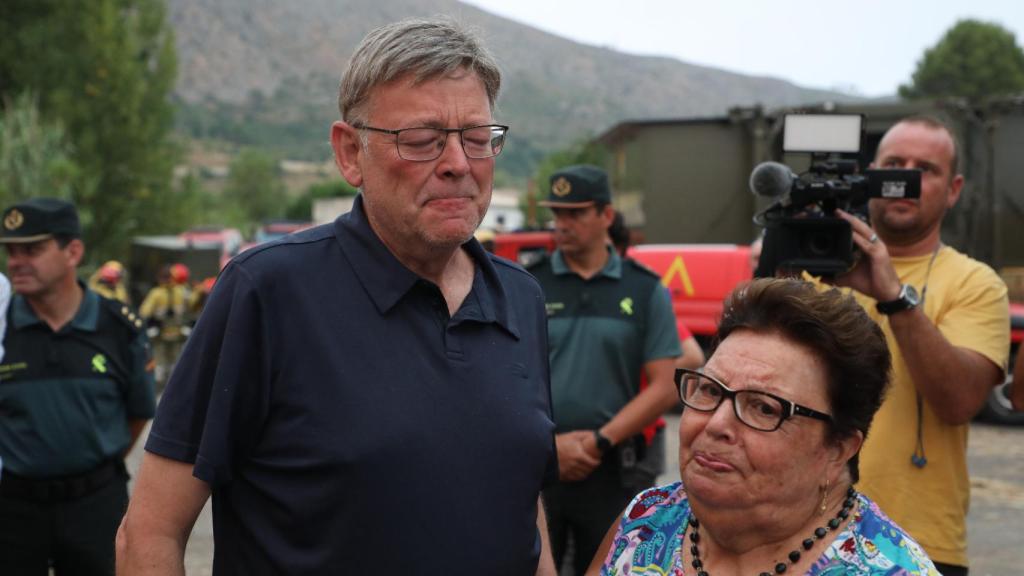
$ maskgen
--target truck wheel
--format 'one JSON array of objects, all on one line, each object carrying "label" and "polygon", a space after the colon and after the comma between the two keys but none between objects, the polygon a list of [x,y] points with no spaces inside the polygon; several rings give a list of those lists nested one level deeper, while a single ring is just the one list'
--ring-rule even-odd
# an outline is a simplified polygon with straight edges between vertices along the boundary
[{"label": "truck wheel", "polygon": [[998,424],[1024,426],[1024,412],[1013,412],[1009,397],[1009,391],[1012,380],[1012,376],[1008,375],[1005,381],[993,390],[980,413],[979,418],[985,421]]}]

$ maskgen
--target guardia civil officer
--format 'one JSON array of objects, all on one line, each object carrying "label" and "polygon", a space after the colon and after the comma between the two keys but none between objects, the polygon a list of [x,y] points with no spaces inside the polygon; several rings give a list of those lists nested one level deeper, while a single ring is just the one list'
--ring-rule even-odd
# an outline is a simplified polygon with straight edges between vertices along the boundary
[{"label": "guardia civil officer", "polygon": [[8,271],[15,294],[10,303],[3,343],[5,352],[0,369],[0,456],[4,467],[0,475],[0,574],[46,575],[51,564],[56,574],[112,574],[114,569],[113,538],[127,502],[127,476],[123,459],[155,410],[154,384],[148,366],[148,343],[140,321],[124,304],[99,296],[79,281],[76,271],[85,253],[77,211],[72,203],[52,198],[34,198],[6,208],[0,221],[0,242],[6,247]]},{"label": "guardia civil officer", "polygon": [[[529,268],[544,289],[548,322],[552,397],[560,482],[545,489],[543,493],[556,565],[561,565],[570,534],[574,543],[574,574],[583,575],[604,535],[602,524],[609,524],[631,500],[636,491],[654,485],[656,467],[648,459],[657,460],[664,449],[662,433],[657,434],[648,450],[641,432],[678,401],[672,379],[676,360],[681,350],[668,292],[663,287],[658,276],[631,259],[622,259],[608,240],[608,231],[614,217],[607,173],[596,166],[581,165],[562,168],[551,176],[548,199],[542,202],[554,212],[556,252]],[[640,390],[641,373],[646,376],[650,386]]]}]

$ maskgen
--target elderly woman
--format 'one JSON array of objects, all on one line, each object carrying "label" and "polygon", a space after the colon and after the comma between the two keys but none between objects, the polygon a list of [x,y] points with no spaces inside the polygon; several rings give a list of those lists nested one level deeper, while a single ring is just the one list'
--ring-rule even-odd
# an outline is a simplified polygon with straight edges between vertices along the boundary
[{"label": "elderly woman", "polygon": [[853,299],[835,290],[819,291],[813,285],[793,279],[758,279],[737,289],[726,303],[718,335],[719,345],[702,371],[677,370],[676,379],[685,408],[679,423],[681,482],[643,492],[630,503],[621,520],[611,527],[587,574],[732,575],[810,574],[814,575],[939,574],[920,546],[852,485],[858,480],[857,456],[887,385],[891,360],[882,332]]}]

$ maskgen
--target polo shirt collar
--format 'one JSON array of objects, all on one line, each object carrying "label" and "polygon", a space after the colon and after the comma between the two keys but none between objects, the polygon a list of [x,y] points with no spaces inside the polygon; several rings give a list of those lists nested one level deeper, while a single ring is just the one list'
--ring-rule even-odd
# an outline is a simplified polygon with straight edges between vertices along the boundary
[{"label": "polo shirt collar", "polygon": [[[605,265],[594,277],[603,276],[618,280],[622,278],[622,259],[611,245],[606,245],[609,257]],[[556,250],[551,257],[551,261],[552,271],[557,275],[576,274],[568,266],[560,250]]]},{"label": "polo shirt collar", "polygon": [[[361,193],[356,198],[351,211],[338,217],[334,224],[335,235],[356,276],[381,314],[388,313],[422,278],[401,264],[380,239],[369,224],[363,203],[363,197]],[[472,238],[462,246],[474,261],[476,269],[471,290],[463,304],[463,309],[474,302],[478,305],[471,312],[471,318],[499,324],[518,339],[519,333],[514,310],[509,301],[494,265],[487,254],[477,241]]]},{"label": "polo shirt collar", "polygon": [[[83,291],[83,299],[75,315],[68,325],[72,328],[84,331],[95,332],[98,324],[100,302],[98,294],[88,289],[79,279],[78,283]],[[11,316],[13,327],[19,330],[32,325],[43,323],[22,295],[16,293],[11,301],[12,312]]]}]

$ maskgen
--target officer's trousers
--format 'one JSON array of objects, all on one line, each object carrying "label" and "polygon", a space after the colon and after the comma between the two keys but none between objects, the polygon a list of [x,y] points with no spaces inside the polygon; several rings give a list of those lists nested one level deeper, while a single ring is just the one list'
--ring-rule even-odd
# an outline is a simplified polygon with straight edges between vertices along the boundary
[{"label": "officer's trousers", "polygon": [[71,500],[42,501],[9,497],[0,495],[0,575],[47,576],[51,562],[56,575],[110,576],[114,574],[114,537],[128,502],[127,479],[120,475],[100,489],[87,495]]}]

